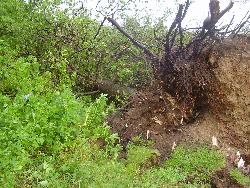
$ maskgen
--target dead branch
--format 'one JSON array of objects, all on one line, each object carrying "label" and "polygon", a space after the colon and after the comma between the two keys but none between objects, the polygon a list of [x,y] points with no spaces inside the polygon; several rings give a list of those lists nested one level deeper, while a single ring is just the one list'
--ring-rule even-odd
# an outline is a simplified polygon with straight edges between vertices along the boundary
[{"label": "dead branch", "polygon": [[[247,14],[246,14],[238,25],[238,27],[237,25],[233,32],[234,33],[233,37],[235,37],[245,25],[245,24],[249,22],[250,16],[249,12],[248,10]],[[244,22],[243,20],[246,18],[246,19]],[[248,14],[248,18],[247,16]]]},{"label": "dead branch", "polygon": [[157,66],[157,63],[159,63],[159,58],[146,47],[140,42],[135,39],[131,36],[125,31],[122,28],[113,18],[109,17],[105,18],[113,25],[125,36],[136,46],[143,50],[144,52],[151,61],[153,62],[154,66]]},{"label": "dead branch", "polygon": [[180,37],[179,41],[180,40],[179,44],[180,42],[179,47],[178,51],[179,50],[178,54],[179,53],[181,57],[183,54],[183,45],[184,47],[183,40],[184,36],[183,31],[181,24],[181,22],[178,23],[178,28],[180,36]]},{"label": "dead branch", "polygon": [[176,27],[182,16],[183,6],[184,5],[180,4],[175,19],[171,25],[169,29],[165,38],[165,60],[170,60],[171,62],[170,57],[171,49],[172,47],[170,41],[173,41],[172,44],[174,43],[176,35],[173,35],[172,39],[171,40],[171,35],[173,31]]},{"label": "dead branch", "polygon": [[110,96],[113,97],[119,96],[132,95],[136,93],[136,90],[125,86],[110,80],[97,80],[96,82],[96,86],[97,90],[101,92],[106,93]]},{"label": "dead branch", "polygon": [[224,33],[222,35],[222,41],[224,39],[230,27],[233,23],[233,21],[235,17],[235,15],[233,15],[233,16],[226,28]]},{"label": "dead branch", "polygon": [[224,9],[220,12],[216,22],[217,24],[218,20],[222,18],[226,12],[227,12],[233,7],[234,3],[233,1],[230,1],[229,5]]},{"label": "dead branch", "polygon": [[[188,44],[186,46],[186,50],[192,48],[193,53],[187,57],[189,58],[189,59],[193,57],[198,55],[206,45],[204,45],[204,43],[206,40],[206,38],[211,38],[211,42],[215,40],[216,39],[214,36],[216,31],[215,26],[216,24],[225,14],[227,12],[232,8],[234,3],[231,0],[227,7],[220,12],[218,14],[219,7],[215,8],[216,10],[212,10],[212,5],[210,4],[210,11],[212,15],[214,16],[209,18],[209,17],[204,20],[203,26],[201,32],[198,33],[196,37],[194,37],[192,41]],[[212,2],[214,0],[211,0],[210,3]],[[216,12],[214,13],[212,13],[212,11]],[[215,5],[219,6],[218,4]]]},{"label": "dead branch", "polygon": [[167,34],[165,38],[165,61],[171,62],[172,61],[171,58],[170,53],[171,55],[171,50],[175,42],[177,34],[178,33],[180,34],[179,49],[179,54],[182,54],[184,43],[183,45],[183,40],[184,36],[183,33],[183,29],[181,25],[184,18],[185,18],[190,2],[191,1],[187,0],[185,3],[185,5],[181,4],[179,5],[177,14],[176,15],[175,19],[171,25]]},{"label": "dead branch", "polygon": [[[229,11],[233,6],[234,2],[230,1],[229,5],[224,9],[216,15],[214,13],[212,17],[212,13],[211,14],[211,18],[206,21],[205,19],[204,23],[203,28],[200,34],[199,35],[200,40],[204,40],[207,36],[209,36],[215,32],[212,31],[214,31],[216,23],[223,17],[225,13]],[[211,13],[213,10],[210,10]],[[219,9],[219,8],[220,7],[216,8]],[[207,30],[207,32],[204,31]],[[209,8],[211,9],[211,7]]]},{"label": "dead branch", "polygon": [[97,36],[98,36],[100,32],[102,27],[103,27],[105,20],[106,22],[106,18],[105,16],[99,27],[93,39],[95,40]]}]

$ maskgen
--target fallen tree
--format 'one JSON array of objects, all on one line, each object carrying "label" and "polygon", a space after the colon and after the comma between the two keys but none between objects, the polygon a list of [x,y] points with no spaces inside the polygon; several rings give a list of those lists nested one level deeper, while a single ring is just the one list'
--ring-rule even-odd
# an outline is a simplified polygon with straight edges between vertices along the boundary
[{"label": "fallen tree", "polygon": [[167,32],[165,36],[163,58],[157,56],[139,41],[134,38],[128,33],[111,17],[107,16],[104,20],[108,20],[113,25],[136,46],[142,50],[147,57],[152,63],[155,78],[157,85],[156,87],[171,94],[178,101],[182,115],[182,121],[191,117],[202,108],[210,106],[222,107],[225,102],[223,94],[221,91],[222,86],[218,84],[214,75],[213,69],[215,65],[210,58],[210,55],[215,44],[221,42],[225,37],[229,35],[232,37],[236,36],[240,30],[250,19],[250,14],[247,13],[241,22],[233,29],[229,30],[229,28],[232,24],[233,20],[227,25],[221,28],[217,28],[216,25],[221,18],[233,7],[234,3],[231,0],[226,8],[221,11],[220,10],[219,0],[210,0],[209,6],[210,14],[204,21],[202,27],[197,28],[193,31],[194,35],[191,40],[187,43],[184,42],[184,37],[188,29],[184,29],[182,26],[182,22],[185,17],[191,2],[188,0],[184,4],[180,4],[174,20]]}]

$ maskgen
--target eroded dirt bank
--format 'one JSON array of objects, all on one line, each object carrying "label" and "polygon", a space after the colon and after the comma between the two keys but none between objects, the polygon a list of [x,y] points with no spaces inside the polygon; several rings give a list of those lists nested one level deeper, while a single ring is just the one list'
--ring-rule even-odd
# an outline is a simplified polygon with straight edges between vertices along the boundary
[{"label": "eroded dirt bank", "polygon": [[226,155],[230,152],[239,151],[243,153],[247,164],[250,164],[250,37],[239,37],[232,40],[227,40],[215,48],[207,63],[212,63],[217,80],[223,87],[223,92],[229,105],[224,107],[218,111],[211,108],[203,109],[192,118],[185,122],[182,117],[180,109],[173,97],[159,89],[153,89],[149,88],[139,92],[130,98],[127,106],[123,109],[112,115],[108,120],[114,132],[118,133],[121,138],[121,144],[125,145],[129,142],[136,136],[140,136],[145,139],[154,140],[156,148],[160,151],[162,159],[167,159],[172,150],[173,145],[185,142],[194,143],[211,143],[212,136],[217,137],[219,147]]}]

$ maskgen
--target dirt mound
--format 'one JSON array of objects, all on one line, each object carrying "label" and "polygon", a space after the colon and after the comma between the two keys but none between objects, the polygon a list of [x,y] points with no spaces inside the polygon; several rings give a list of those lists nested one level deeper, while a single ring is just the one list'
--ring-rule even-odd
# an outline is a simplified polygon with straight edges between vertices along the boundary
[{"label": "dirt mound", "polygon": [[215,73],[218,80],[225,88],[224,93],[232,106],[229,108],[225,109],[225,111],[214,115],[218,118],[214,118],[207,119],[206,116],[203,122],[205,124],[200,126],[205,126],[209,123],[214,122],[217,126],[218,133],[217,134],[218,138],[226,145],[231,146],[243,151],[247,156],[250,156],[250,37],[238,37],[233,40],[229,40],[224,43],[218,47],[222,52],[223,56],[218,60],[217,64],[217,68],[215,69]]},{"label": "dirt mound", "polygon": [[171,100],[171,96],[163,96],[159,90],[149,90],[147,91],[139,92],[138,94],[130,98],[129,105],[122,111],[118,111],[114,115],[108,119],[108,123],[112,125],[112,130],[118,133],[121,138],[121,144],[125,145],[135,137],[138,136],[147,140],[151,140],[155,141],[155,146],[161,153],[165,158],[170,153],[173,143],[178,141],[183,138],[182,128],[184,128],[181,124],[181,115],[179,110],[174,108],[174,100]]},{"label": "dirt mound", "polygon": [[[215,66],[215,76],[223,87],[223,91],[231,105],[219,112],[209,109],[205,109],[197,114],[196,120],[192,123],[192,118],[186,125],[183,121],[182,113],[175,99],[168,94],[160,90],[162,89],[155,90],[156,86],[152,89],[148,89],[140,92],[130,98],[128,104],[125,109],[114,114],[109,118],[109,122],[115,132],[119,133],[121,137],[121,143],[126,144],[134,137],[139,135],[147,139],[153,139],[156,143],[156,147],[160,150],[162,154],[168,153],[174,142],[182,140],[187,140],[204,141],[210,141],[212,136],[217,136],[222,145],[233,146],[247,153],[250,152],[250,89],[250,43],[249,38],[237,39],[227,41],[221,45],[217,46],[209,58],[209,62]],[[222,57],[218,57],[219,53]]]},{"label": "dirt mound", "polygon": [[127,106],[109,117],[108,122],[111,126],[113,131],[119,134],[121,139],[120,143],[125,146],[137,136],[140,136],[145,139],[155,141],[155,147],[160,151],[162,159],[167,159],[174,146],[184,142],[195,143],[212,143],[212,136],[217,137],[219,147],[227,156],[229,151],[234,152],[239,151],[244,154],[244,160],[250,165],[250,38],[244,37],[242,38],[228,39],[222,44],[215,47],[209,58],[207,63],[210,63],[214,68],[214,73],[218,82],[222,89],[221,91],[226,98],[225,99],[229,105],[219,109],[220,111],[210,108],[203,108],[193,116],[193,118],[186,121],[180,108],[175,99],[169,94],[164,92],[155,85],[145,90],[139,92],[131,97]]},{"label": "dirt mound", "polygon": [[[231,104],[218,112],[211,109],[200,118],[197,119],[194,123],[189,125],[186,129],[185,136],[190,138],[196,142],[211,142],[211,137],[216,136],[219,141],[219,147],[227,154],[229,150],[236,152],[239,151],[244,154],[244,159],[248,165],[250,162],[250,38],[244,37],[242,38],[237,38],[233,40],[228,40],[224,43],[216,47],[209,60],[216,68],[214,70],[217,80],[223,87],[223,93],[226,97],[227,102]],[[219,53],[222,57],[217,57]]]}]

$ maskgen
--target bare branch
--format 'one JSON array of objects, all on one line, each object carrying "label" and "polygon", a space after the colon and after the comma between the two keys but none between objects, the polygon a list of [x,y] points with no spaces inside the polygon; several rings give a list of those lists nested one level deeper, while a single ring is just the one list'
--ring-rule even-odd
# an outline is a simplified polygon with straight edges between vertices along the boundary
[{"label": "bare branch", "polygon": [[185,17],[188,9],[190,5],[190,1],[188,0],[185,2],[185,8],[183,12],[181,20],[183,20]]},{"label": "bare branch", "polygon": [[154,65],[156,65],[156,63],[159,63],[159,58],[154,54],[146,47],[138,41],[131,36],[125,31],[121,28],[121,27],[113,18],[107,17],[106,19],[111,23],[125,36],[136,46],[143,50],[144,52],[153,63],[154,61]]},{"label": "bare branch", "polygon": [[222,36],[222,38],[223,40],[228,31],[230,27],[233,23],[234,17],[235,19],[235,15],[233,15],[233,16],[229,24],[228,24],[224,33]]},{"label": "bare branch", "polygon": [[233,7],[234,3],[233,1],[230,1],[229,5],[223,10],[221,11],[218,17],[216,22],[218,22],[219,19],[224,16],[225,13],[227,12]]},{"label": "bare branch", "polygon": [[175,19],[171,25],[171,26],[166,36],[165,41],[165,60],[169,60],[168,61],[171,59],[170,54],[171,54],[171,50],[175,42],[175,41],[177,34],[177,30],[178,30],[180,35],[179,48],[179,53],[182,54],[183,46],[183,40],[184,36],[182,26],[182,22],[186,15],[188,8],[190,4],[190,1],[188,0],[185,3],[185,5],[180,4]]},{"label": "bare branch", "polygon": [[[171,25],[165,39],[165,60],[169,59],[170,58],[169,56],[171,52],[171,47],[170,43],[171,39],[170,38],[173,31],[176,27],[178,23],[178,22],[181,18],[182,17],[183,5],[180,4],[178,10],[177,14],[176,15],[175,19]],[[173,42],[174,44],[175,38],[176,34],[175,36],[174,34]]]},{"label": "bare branch", "polygon": [[98,36],[103,25],[106,20],[106,18],[105,16],[99,27],[96,34],[95,35],[93,39],[95,40],[97,36]]}]

